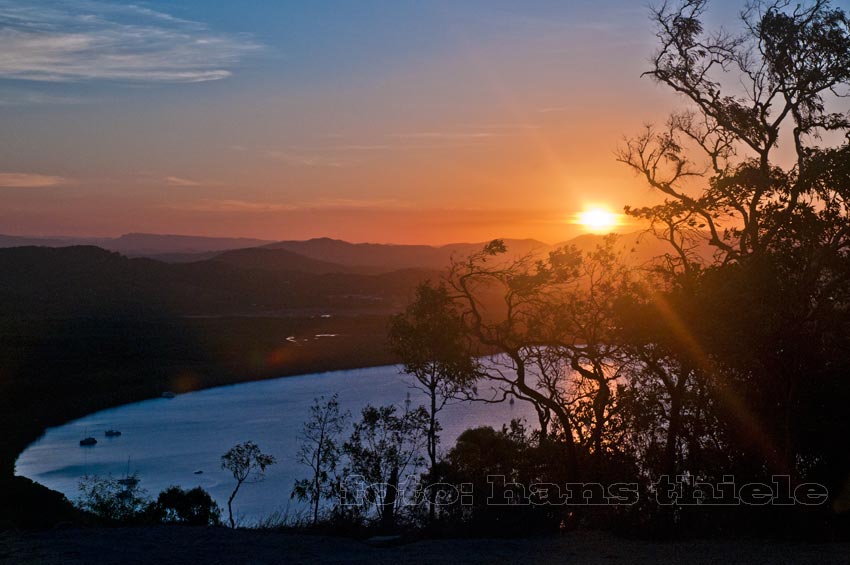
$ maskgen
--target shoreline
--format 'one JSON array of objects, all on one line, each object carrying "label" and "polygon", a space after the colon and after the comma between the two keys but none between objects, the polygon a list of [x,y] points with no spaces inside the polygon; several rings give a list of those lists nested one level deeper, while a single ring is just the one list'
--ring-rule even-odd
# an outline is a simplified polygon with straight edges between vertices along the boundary
[{"label": "shoreline", "polygon": [[[11,383],[1,383],[12,391],[0,389],[0,423],[6,432],[0,440],[0,488],[5,490],[15,478],[15,464],[22,452],[43,436],[46,430],[101,411],[156,398],[167,390],[184,393],[244,383],[316,373],[390,365],[396,361],[383,346],[387,316],[336,316],[330,319],[309,317],[271,318],[228,317],[216,319],[166,321],[144,320],[113,320],[105,329],[90,321],[82,321],[83,331],[58,320],[21,321],[0,319],[1,362],[13,368]],[[68,363],[48,356],[55,341],[65,347],[67,339],[76,339],[85,347],[106,349],[109,340],[120,341],[111,358],[88,360],[84,354],[98,354],[85,349]],[[330,327],[340,338],[294,344],[285,342],[290,335],[314,335]],[[153,335],[151,349],[123,354],[127,335],[143,341],[146,335]],[[275,355],[286,355],[285,363],[276,362]],[[169,349],[156,349],[164,342]]]},{"label": "shoreline", "polygon": [[[214,384],[179,393],[179,396],[220,389],[261,382],[309,376],[321,376],[331,373],[388,367],[392,367],[398,364],[370,364],[355,366],[324,369],[319,369],[314,371],[302,372],[272,376],[264,376],[226,383]],[[68,420],[51,425],[43,429],[40,435],[26,446],[21,452],[16,455],[15,464],[23,453],[46,435],[49,430],[66,426],[79,420],[94,416],[102,412],[114,410],[144,402],[159,400],[162,396],[151,396],[101,408],[95,411],[80,415]],[[16,467],[16,476],[32,479],[23,475],[18,475]]]}]

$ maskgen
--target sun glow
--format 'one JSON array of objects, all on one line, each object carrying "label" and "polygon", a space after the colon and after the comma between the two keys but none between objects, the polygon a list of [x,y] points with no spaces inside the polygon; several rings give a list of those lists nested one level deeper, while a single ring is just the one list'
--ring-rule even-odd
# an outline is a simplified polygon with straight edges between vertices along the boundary
[{"label": "sun glow", "polygon": [[609,232],[619,224],[619,215],[614,213],[603,207],[591,207],[577,215],[577,223],[581,225],[587,230],[593,232]]}]

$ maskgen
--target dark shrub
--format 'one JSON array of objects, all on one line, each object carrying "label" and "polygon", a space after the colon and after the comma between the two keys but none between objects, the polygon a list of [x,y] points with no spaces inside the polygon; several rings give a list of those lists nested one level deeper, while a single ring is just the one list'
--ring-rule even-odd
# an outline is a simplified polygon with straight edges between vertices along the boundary
[{"label": "dark shrub", "polygon": [[219,506],[205,490],[200,487],[196,487],[190,490],[184,490],[176,486],[172,486],[160,493],[156,501],[151,505],[151,512],[158,521],[165,523],[176,523],[197,526],[209,526],[220,525],[221,512]]}]

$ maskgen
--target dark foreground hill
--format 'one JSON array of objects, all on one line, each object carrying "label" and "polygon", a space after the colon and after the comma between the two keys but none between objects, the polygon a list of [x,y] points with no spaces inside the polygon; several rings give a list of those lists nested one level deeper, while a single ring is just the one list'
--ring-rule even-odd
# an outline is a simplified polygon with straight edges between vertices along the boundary
[{"label": "dark foreground hill", "polygon": [[387,312],[397,310],[407,299],[418,281],[439,276],[435,271],[407,270],[377,275],[342,272],[346,269],[279,250],[250,250],[247,255],[237,252],[201,262],[172,264],[144,258],[130,258],[94,247],[63,248],[27,247],[0,249],[0,316],[15,318],[83,316],[88,317],[111,317],[128,314],[136,316],[169,315],[290,315],[315,310]]}]

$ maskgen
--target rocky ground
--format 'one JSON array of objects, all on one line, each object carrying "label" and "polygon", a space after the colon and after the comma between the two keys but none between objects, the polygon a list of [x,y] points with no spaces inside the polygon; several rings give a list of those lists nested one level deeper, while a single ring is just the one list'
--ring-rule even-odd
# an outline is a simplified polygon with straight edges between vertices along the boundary
[{"label": "rocky ground", "polygon": [[597,532],[574,532],[563,536],[516,540],[456,539],[428,540],[383,547],[348,539],[314,535],[219,528],[146,527],[141,528],[89,529],[62,529],[46,531],[11,531],[0,533],[0,562],[51,564],[104,563],[194,563],[397,563],[599,563],[850,563],[850,544],[810,544],[785,542],[729,540],[658,542],[624,539]]}]

